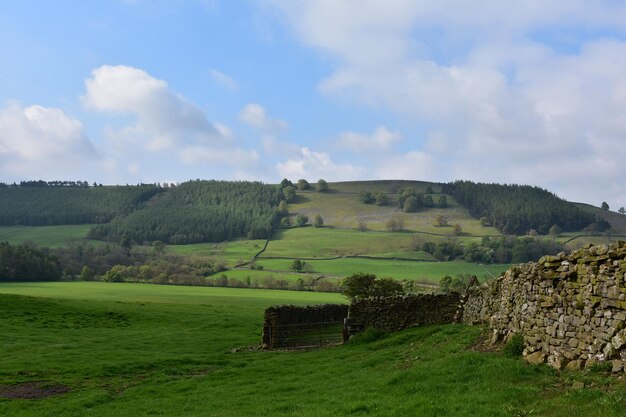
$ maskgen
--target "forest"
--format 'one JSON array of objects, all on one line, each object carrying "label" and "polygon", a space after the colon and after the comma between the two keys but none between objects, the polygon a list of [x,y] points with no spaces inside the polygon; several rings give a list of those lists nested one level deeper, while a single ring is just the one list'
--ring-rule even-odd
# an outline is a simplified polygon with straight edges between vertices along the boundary
[{"label": "forest", "polygon": [[476,218],[482,222],[493,226],[506,235],[517,234],[524,234],[533,229],[540,234],[546,235],[552,226],[557,225],[564,231],[576,231],[590,226],[599,231],[604,231],[610,227],[607,221],[584,212],[572,204],[541,188],[532,186],[511,184],[509,185],[477,183],[469,181],[457,181],[442,185],[443,192],[452,196]]},{"label": "forest", "polygon": [[115,217],[109,224],[96,225],[89,231],[88,238],[118,242],[124,234],[134,242],[159,241],[171,244],[185,244],[201,242],[220,242],[241,237],[256,238],[269,238],[274,227],[278,225],[281,215],[287,214],[278,209],[279,203],[285,198],[279,187],[258,182],[236,182],[195,180],[184,183],[164,193],[141,210],[133,212],[126,216]]},{"label": "forest", "polygon": [[107,223],[117,216],[127,214],[139,208],[150,199],[166,189],[153,185],[121,186],[102,186],[90,187],[79,181],[80,185],[55,185],[69,182],[52,182],[33,181],[14,186],[0,186],[0,225],[9,226],[18,225],[33,226],[75,224]]}]

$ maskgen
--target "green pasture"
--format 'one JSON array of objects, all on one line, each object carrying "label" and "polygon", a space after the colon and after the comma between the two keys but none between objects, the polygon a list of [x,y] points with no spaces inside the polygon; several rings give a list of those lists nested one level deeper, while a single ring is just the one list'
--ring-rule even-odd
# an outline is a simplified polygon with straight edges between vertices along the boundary
[{"label": "green pasture", "polygon": [[[26,242],[31,242],[42,247],[59,247],[66,246],[73,241],[79,241],[85,239],[87,233],[91,225],[62,225],[58,226],[0,226],[0,241],[7,241],[12,244],[20,244]],[[89,240],[90,243],[101,242]]]},{"label": "green pasture", "polygon": [[[357,229],[359,221],[363,222],[368,230],[383,231],[387,230],[387,224],[393,216],[398,216],[403,220],[405,229],[409,231],[418,231],[444,235],[452,233],[452,227],[440,227],[434,225],[438,214],[447,217],[450,225],[460,224],[465,235],[482,236],[488,235],[497,236],[501,234],[493,227],[484,227],[451,197],[447,195],[448,208],[444,209],[436,208],[423,209],[415,213],[403,213],[397,206],[397,195],[390,195],[390,204],[386,206],[380,206],[364,204],[359,199],[358,192],[343,193],[339,192],[320,193],[313,191],[299,191],[295,201],[289,205],[290,215],[305,214],[312,220],[316,214],[320,214],[324,220],[325,225],[341,228],[348,228]],[[440,194],[433,194],[433,199],[437,200]]]},{"label": "green pasture", "polygon": [[[424,326],[389,335],[369,333],[346,345],[322,349],[270,352],[244,348],[260,343],[263,309],[271,304],[341,302],[338,295],[282,291],[168,287],[138,284],[58,283],[50,284],[0,284],[0,393],[27,382],[43,388],[64,385],[70,392],[41,399],[0,398],[0,416],[48,417],[195,416],[219,417],[264,416],[334,417],[339,416],[484,416],[621,417],[626,406],[626,381],[594,372],[556,372],[546,366],[526,366],[521,359],[494,352],[486,353],[472,348],[484,330],[478,326],[452,325]],[[573,382],[584,382],[585,389],[572,389]]]},{"label": "green pasture", "polygon": [[416,252],[411,249],[413,234],[407,233],[377,232],[361,232],[351,229],[316,228],[312,227],[302,227],[278,231],[268,245],[266,251],[259,257],[287,257],[296,258],[300,257],[319,258],[352,255],[371,255],[390,252],[412,258],[416,257]]},{"label": "green pasture", "polygon": [[[341,258],[333,260],[307,260],[306,264],[311,268],[309,272],[318,274],[344,277],[360,272],[370,273],[380,276],[403,280],[411,280],[437,282],[445,275],[455,276],[462,274],[471,274],[482,278],[490,275],[485,271],[485,267],[494,277],[508,269],[511,265],[487,265],[483,266],[476,264],[457,261],[451,262],[427,262],[384,260],[360,258]],[[256,263],[263,266],[265,270],[289,271],[293,261],[282,259],[261,259]]]},{"label": "green pasture", "polygon": [[235,240],[237,241],[218,243],[205,243],[182,245],[169,245],[165,248],[167,252],[179,255],[186,256],[207,257],[224,260],[229,267],[249,261],[265,246],[265,240]]},{"label": "green pasture", "polygon": [[[212,278],[224,275],[228,278],[234,278],[244,282],[249,276],[253,284],[255,282],[263,284],[263,281],[271,277],[277,280],[284,280],[290,282],[294,282],[306,275],[296,273],[280,271],[250,270],[252,269],[236,269],[234,270],[229,270],[217,273],[211,276]],[[312,274],[318,278],[319,274]]]}]

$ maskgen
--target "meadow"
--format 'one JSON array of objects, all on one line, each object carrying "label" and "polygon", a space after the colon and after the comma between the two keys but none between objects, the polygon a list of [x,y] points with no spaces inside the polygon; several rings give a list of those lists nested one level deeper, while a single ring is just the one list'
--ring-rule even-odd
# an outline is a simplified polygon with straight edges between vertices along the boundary
[{"label": "meadow", "polygon": [[[484,266],[460,261],[444,262],[433,262],[405,261],[359,258],[342,258],[331,260],[309,260],[305,261],[309,268],[309,271],[318,275],[343,277],[361,272],[370,273],[383,277],[391,277],[395,279],[408,280],[431,283],[438,283],[445,275],[454,276],[465,274],[475,275],[483,281],[489,277],[495,277],[509,268],[509,264],[502,265],[496,264]],[[293,261],[282,259],[260,259],[257,264],[263,266],[264,271],[289,271]]]},{"label": "meadow", "polygon": [[[0,226],[0,241],[7,241],[12,244],[19,244],[27,242],[31,242],[40,246],[51,247],[61,247],[66,246],[71,242],[84,240],[91,225],[87,224],[81,225],[40,226]],[[89,243],[102,244],[102,242],[89,240]]]},{"label": "meadow", "polygon": [[[213,288],[168,287],[134,284],[74,283],[0,284],[0,358],[0,393],[17,384],[31,383],[31,387],[63,387],[69,392],[38,399],[0,398],[0,415],[7,416],[244,416],[508,416],[622,416],[626,401],[626,383],[621,379],[598,372],[557,372],[545,366],[528,366],[518,357],[483,350],[477,343],[484,329],[460,325],[423,326],[394,334],[367,333],[346,345],[314,350],[269,352],[245,347],[259,344],[263,310],[268,305],[285,303],[308,304],[343,301],[340,295],[283,291]],[[585,383],[585,389],[573,389],[573,382]]]}]

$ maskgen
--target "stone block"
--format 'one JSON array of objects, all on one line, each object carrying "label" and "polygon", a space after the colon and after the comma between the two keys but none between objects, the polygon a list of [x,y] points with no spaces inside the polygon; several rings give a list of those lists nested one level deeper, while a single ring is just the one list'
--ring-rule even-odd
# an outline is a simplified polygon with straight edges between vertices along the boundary
[{"label": "stone block", "polygon": [[538,351],[528,355],[524,358],[526,362],[535,365],[539,364],[544,363],[546,358],[546,354],[541,351]]}]

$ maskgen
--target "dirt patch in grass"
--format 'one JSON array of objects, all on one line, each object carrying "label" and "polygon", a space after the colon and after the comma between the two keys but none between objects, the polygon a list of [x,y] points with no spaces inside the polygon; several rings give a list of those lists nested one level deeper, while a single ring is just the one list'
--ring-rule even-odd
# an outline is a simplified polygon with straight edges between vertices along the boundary
[{"label": "dirt patch in grass", "polygon": [[489,353],[496,352],[502,350],[503,345],[499,343],[493,345],[490,340],[490,336],[489,332],[485,330],[478,336],[473,344],[469,346],[469,350],[477,352]]},{"label": "dirt patch in grass", "polygon": [[69,387],[61,384],[55,384],[47,382],[43,382],[31,382],[13,385],[0,385],[0,398],[19,399],[39,399],[64,394],[70,391]]}]

